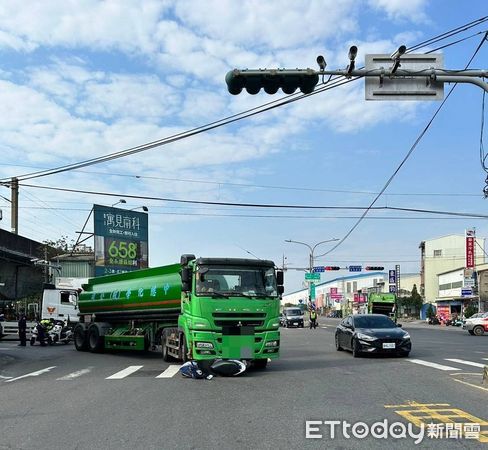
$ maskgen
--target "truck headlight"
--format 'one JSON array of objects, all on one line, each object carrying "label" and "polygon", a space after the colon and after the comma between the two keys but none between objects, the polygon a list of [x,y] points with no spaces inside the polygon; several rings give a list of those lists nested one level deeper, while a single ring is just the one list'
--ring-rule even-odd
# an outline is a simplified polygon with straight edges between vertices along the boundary
[{"label": "truck headlight", "polygon": [[280,344],[279,343],[277,340],[273,340],[271,341],[267,341],[265,344],[266,347],[276,347]]},{"label": "truck headlight", "polygon": [[214,349],[212,348],[214,348],[213,344],[209,342],[196,342],[196,348]]}]

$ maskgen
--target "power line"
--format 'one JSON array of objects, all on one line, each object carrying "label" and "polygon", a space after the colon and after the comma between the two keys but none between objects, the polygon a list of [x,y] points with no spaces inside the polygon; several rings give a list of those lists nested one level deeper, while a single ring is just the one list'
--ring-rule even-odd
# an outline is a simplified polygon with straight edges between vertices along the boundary
[{"label": "power line", "polygon": [[[85,190],[25,184],[23,182],[20,186],[59,191],[82,193],[90,195],[94,195],[114,197],[122,197],[143,200],[165,201],[163,202],[205,205],[230,206],[244,208],[250,208],[291,209],[320,210],[364,210],[365,206],[326,206],[304,205],[265,204],[249,203],[239,203],[216,201],[190,200],[178,199],[164,197],[144,196],[117,193],[101,192],[97,192]],[[485,219],[488,219],[488,215],[484,215],[475,213],[465,213],[424,209],[384,206],[376,206],[370,205],[366,210],[393,210],[440,215],[454,216]],[[364,212],[361,217],[365,216]]]}]

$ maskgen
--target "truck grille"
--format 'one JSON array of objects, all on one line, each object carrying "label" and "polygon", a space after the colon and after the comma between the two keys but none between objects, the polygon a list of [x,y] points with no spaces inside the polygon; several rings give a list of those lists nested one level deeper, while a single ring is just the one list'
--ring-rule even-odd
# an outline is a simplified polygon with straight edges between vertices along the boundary
[{"label": "truck grille", "polygon": [[237,318],[241,317],[252,318],[260,318],[264,319],[266,317],[266,313],[259,313],[237,312],[216,312],[211,315],[215,318]]},{"label": "truck grille", "polygon": [[257,320],[253,319],[249,320],[244,319],[242,320],[237,320],[233,319],[235,320],[215,320],[215,324],[216,326],[237,327],[250,326],[254,327],[258,327],[263,326],[264,322],[264,321]]}]

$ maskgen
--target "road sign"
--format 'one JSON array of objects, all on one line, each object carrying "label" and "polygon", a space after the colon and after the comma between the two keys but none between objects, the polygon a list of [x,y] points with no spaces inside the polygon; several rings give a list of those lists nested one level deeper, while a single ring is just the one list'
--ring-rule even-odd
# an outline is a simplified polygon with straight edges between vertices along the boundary
[{"label": "road sign", "polygon": [[313,268],[313,272],[323,272],[325,271],[325,267],[323,266],[316,266],[314,267]]},{"label": "road sign", "polygon": [[311,300],[315,300],[315,284],[313,283],[311,283],[310,288],[310,298]]},{"label": "road sign", "polygon": [[463,289],[465,288],[461,289],[461,295],[464,296],[472,296],[472,289],[470,288]]},{"label": "road sign", "polygon": [[349,273],[350,272],[361,272],[362,270],[362,266],[358,265],[354,265],[352,266],[348,266]]},{"label": "road sign", "polygon": [[[441,100],[444,98],[444,83],[441,81],[430,80],[426,84],[426,73],[433,68],[438,69],[443,69],[444,63],[443,58],[443,54],[438,53],[434,54],[410,54],[400,57],[401,69],[405,69],[418,71],[422,74],[418,76],[390,77],[386,76],[382,77],[371,76],[366,78],[365,83],[365,96],[366,100]],[[393,62],[391,56],[386,54],[368,54],[365,59],[365,66],[368,71],[376,69],[388,68],[392,66]]]},{"label": "road sign", "polygon": [[316,273],[312,272],[314,273],[305,273],[305,280],[320,280],[320,273]]}]

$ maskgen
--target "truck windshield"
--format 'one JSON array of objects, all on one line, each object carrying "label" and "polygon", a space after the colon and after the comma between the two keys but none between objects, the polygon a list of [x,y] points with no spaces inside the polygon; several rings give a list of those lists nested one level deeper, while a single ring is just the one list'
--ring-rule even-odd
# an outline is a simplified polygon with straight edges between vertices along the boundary
[{"label": "truck windshield", "polygon": [[242,295],[248,297],[278,297],[274,267],[247,266],[206,265],[198,267],[196,278],[196,294],[208,296],[211,293],[218,292],[227,296],[238,295]]}]

